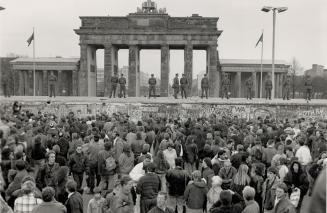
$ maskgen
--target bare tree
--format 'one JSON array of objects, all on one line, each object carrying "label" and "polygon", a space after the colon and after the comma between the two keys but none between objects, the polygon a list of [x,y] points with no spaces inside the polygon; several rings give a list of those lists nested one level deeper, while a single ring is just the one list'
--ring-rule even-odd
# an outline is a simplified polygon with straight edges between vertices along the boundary
[{"label": "bare tree", "polygon": [[296,76],[304,74],[303,73],[304,68],[303,70],[303,68],[295,57],[292,60],[292,66],[291,70],[292,76],[292,93],[293,99],[295,98],[296,84]]}]

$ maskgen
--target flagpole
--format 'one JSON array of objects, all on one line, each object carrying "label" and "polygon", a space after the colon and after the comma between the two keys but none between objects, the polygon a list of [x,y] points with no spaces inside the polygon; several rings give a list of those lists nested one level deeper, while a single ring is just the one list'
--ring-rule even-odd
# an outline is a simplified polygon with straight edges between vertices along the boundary
[{"label": "flagpole", "polygon": [[[260,82],[261,80],[260,85],[260,99],[262,98],[262,94],[263,90],[262,92],[263,84],[263,37],[262,38],[262,40],[261,44],[262,42],[261,55],[261,77]],[[264,31],[262,28],[262,35],[263,36]]]},{"label": "flagpole", "polygon": [[33,29],[33,95],[34,97],[36,92],[35,89],[36,91],[35,86],[36,88],[35,84],[36,86],[35,75],[35,37],[34,26]]}]

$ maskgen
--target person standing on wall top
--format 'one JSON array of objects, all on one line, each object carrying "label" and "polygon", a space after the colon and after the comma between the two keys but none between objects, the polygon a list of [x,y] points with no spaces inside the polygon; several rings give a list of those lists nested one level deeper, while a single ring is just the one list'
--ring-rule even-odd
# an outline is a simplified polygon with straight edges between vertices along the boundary
[{"label": "person standing on wall top", "polygon": [[304,84],[306,92],[306,93],[305,97],[306,101],[311,101],[312,87],[312,81],[310,76],[308,75],[306,75],[305,84]]},{"label": "person standing on wall top", "polygon": [[270,98],[268,99],[271,100],[271,96],[272,84],[271,78],[269,75],[268,78],[265,82],[265,93],[266,99]]},{"label": "person standing on wall top", "polygon": [[118,78],[117,73],[114,73],[114,76],[111,77],[111,89],[109,98],[113,97],[112,96],[112,94],[114,99],[115,97],[116,91],[118,83]]},{"label": "person standing on wall top", "polygon": [[246,95],[248,101],[248,99],[252,100],[253,83],[253,81],[251,77],[249,77],[246,82],[245,85],[246,83]]},{"label": "person standing on wall top", "polygon": [[52,97],[52,94],[55,98],[56,96],[56,91],[55,93],[56,89],[57,78],[54,74],[53,71],[52,71],[49,77],[50,93],[49,97]]},{"label": "person standing on wall top", "polygon": [[120,87],[119,96],[121,99],[122,97],[126,98],[126,79],[122,73],[121,76],[119,79],[119,83]]},{"label": "person standing on wall top", "polygon": [[204,96],[205,93],[206,99],[208,99],[209,81],[207,75],[208,74],[204,74],[204,76],[201,81],[201,87],[202,93],[201,98],[205,97]]},{"label": "person standing on wall top", "polygon": [[185,75],[186,74],[182,74],[182,78],[180,79],[181,91],[182,100],[184,96],[186,100],[187,99],[187,95],[186,91],[188,86],[188,80]]},{"label": "person standing on wall top", "polygon": [[151,93],[155,99],[156,97],[156,90],[155,92],[156,88],[156,84],[157,82],[155,76],[154,78],[154,74],[151,74],[151,77],[148,82],[149,86],[149,95],[148,99],[149,98],[151,97]]},{"label": "person standing on wall top", "polygon": [[177,99],[177,96],[179,92],[179,85],[180,87],[179,82],[178,73],[176,73],[175,78],[174,78],[172,87],[174,90],[174,98]]}]

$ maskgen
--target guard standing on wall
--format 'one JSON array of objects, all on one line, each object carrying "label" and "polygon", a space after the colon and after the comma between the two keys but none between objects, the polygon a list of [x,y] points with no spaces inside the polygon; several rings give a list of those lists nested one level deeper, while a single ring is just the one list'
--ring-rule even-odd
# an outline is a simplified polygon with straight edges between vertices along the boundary
[{"label": "guard standing on wall", "polygon": [[268,99],[271,100],[271,96],[272,84],[271,78],[269,75],[268,78],[265,82],[265,93],[266,99],[270,98]]},{"label": "guard standing on wall", "polygon": [[208,93],[209,85],[209,81],[207,77],[207,74],[204,74],[204,76],[201,81],[201,87],[202,93],[201,98],[205,97],[204,96],[204,92],[207,100],[208,98]]},{"label": "guard standing on wall", "polygon": [[306,101],[311,101],[312,85],[312,81],[310,76],[308,75],[306,75],[305,84],[304,84],[306,92],[306,93],[305,97]]},{"label": "guard standing on wall", "polygon": [[122,73],[121,76],[119,79],[120,90],[119,91],[119,97],[122,98],[122,97],[126,98],[126,79]]},{"label": "guard standing on wall", "polygon": [[180,79],[181,95],[183,100],[183,98],[184,96],[186,100],[187,99],[187,95],[186,91],[188,87],[188,80],[185,75],[186,74],[182,74],[182,78]]},{"label": "guard standing on wall", "polygon": [[288,99],[286,100],[290,100],[289,95],[290,95],[291,85],[291,79],[289,75],[287,75],[286,78],[283,83],[283,100]]},{"label": "guard standing on wall", "polygon": [[248,101],[248,99],[252,100],[253,85],[253,81],[251,77],[250,77],[246,80],[245,85],[246,83],[246,95]]},{"label": "guard standing on wall", "polygon": [[156,84],[157,82],[155,76],[154,78],[154,74],[151,74],[151,77],[148,82],[149,84],[149,96],[148,98],[152,97],[151,96],[152,94],[155,99],[156,97],[156,90],[155,92],[156,88]]},{"label": "guard standing on wall", "polygon": [[180,87],[179,83],[178,72],[175,76],[175,79],[174,77],[172,87],[174,90],[174,98],[177,99],[177,96],[179,92],[179,85]]},{"label": "guard standing on wall", "polygon": [[226,73],[223,74],[222,85],[222,99],[226,96],[227,99],[229,99],[229,90],[231,83],[228,77],[228,74]]},{"label": "guard standing on wall", "polygon": [[115,98],[117,86],[118,84],[118,80],[119,80],[116,72],[115,71],[114,76],[111,77],[111,89],[109,98],[111,98],[113,94],[113,99],[114,98]]},{"label": "guard standing on wall", "polygon": [[53,71],[52,70],[49,77],[50,93],[49,97],[52,97],[52,94],[55,98],[56,96],[56,92],[55,94],[56,89],[57,77],[55,76]]}]

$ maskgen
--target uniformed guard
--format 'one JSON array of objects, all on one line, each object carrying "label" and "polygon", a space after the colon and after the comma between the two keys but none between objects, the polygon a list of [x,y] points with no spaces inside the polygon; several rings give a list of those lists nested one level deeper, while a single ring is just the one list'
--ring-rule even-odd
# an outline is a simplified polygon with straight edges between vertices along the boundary
[{"label": "uniformed guard", "polygon": [[172,87],[174,90],[174,98],[177,99],[177,96],[179,92],[179,87],[180,87],[179,83],[178,72],[175,76],[175,79],[174,77]]},{"label": "uniformed guard", "polygon": [[312,81],[310,76],[308,75],[306,75],[305,84],[304,83],[305,87],[306,93],[305,99],[308,101],[312,100],[311,99],[312,87]]},{"label": "uniformed guard", "polygon": [[291,83],[291,79],[289,75],[287,75],[286,78],[283,83],[283,100],[286,100],[284,99],[290,100],[289,95],[290,95]]},{"label": "uniformed guard", "polygon": [[228,74],[226,73],[224,73],[222,81],[222,100],[225,96],[228,100],[229,98],[229,90],[231,83],[228,77]]},{"label": "uniformed guard", "polygon": [[253,82],[252,77],[249,77],[246,81],[245,83],[246,87],[246,95],[248,101],[248,99],[252,100],[253,86]]},{"label": "uniformed guard", "polygon": [[154,74],[151,74],[151,77],[148,82],[149,84],[149,96],[148,98],[152,97],[151,96],[152,94],[155,99],[156,97],[156,90],[155,92],[156,88],[156,84],[157,82],[155,76],[154,78]]},{"label": "uniformed guard", "polygon": [[265,85],[265,93],[266,99],[270,98],[268,99],[271,100],[271,95],[272,85],[272,81],[270,76],[269,75],[267,80],[266,78]]},{"label": "uniformed guard", "polygon": [[118,79],[119,81],[117,74],[118,73],[114,73],[114,76],[111,77],[111,86],[110,97],[108,98],[111,98],[113,94],[113,99],[114,98],[115,98],[117,86],[118,84]]},{"label": "uniformed guard", "polygon": [[55,90],[56,92],[57,77],[55,76],[53,71],[51,71],[51,73],[49,77],[50,93],[49,97],[52,97],[52,94],[55,98],[56,96]]},{"label": "uniformed guard", "polygon": [[201,81],[201,87],[202,93],[201,98],[205,97],[204,96],[204,92],[207,100],[208,98],[208,93],[209,85],[209,81],[207,77],[207,74],[204,74],[204,76]]},{"label": "uniformed guard", "polygon": [[119,77],[119,81],[118,81],[120,86],[119,95],[120,98],[124,97],[125,99],[126,97],[126,79],[123,74],[122,72],[120,79]]},{"label": "uniformed guard", "polygon": [[182,78],[180,80],[180,84],[181,92],[182,100],[184,96],[186,100],[187,97],[187,95],[186,91],[188,87],[188,80],[185,75],[186,74],[182,74]]}]

